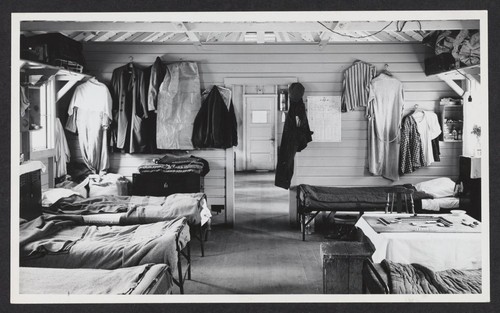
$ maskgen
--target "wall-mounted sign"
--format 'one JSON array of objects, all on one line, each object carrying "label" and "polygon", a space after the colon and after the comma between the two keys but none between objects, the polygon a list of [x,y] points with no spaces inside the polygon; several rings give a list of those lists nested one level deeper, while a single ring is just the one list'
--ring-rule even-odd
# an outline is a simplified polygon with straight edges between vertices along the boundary
[{"label": "wall-mounted sign", "polygon": [[313,137],[314,142],[341,142],[341,96],[307,96],[307,113],[310,129],[314,132]]}]

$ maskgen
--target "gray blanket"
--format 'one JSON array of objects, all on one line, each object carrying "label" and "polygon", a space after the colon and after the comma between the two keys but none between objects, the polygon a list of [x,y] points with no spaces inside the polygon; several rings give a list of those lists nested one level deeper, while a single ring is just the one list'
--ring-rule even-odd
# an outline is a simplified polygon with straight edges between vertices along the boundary
[{"label": "gray blanket", "polygon": [[452,269],[441,271],[434,271],[420,264],[404,264],[392,262],[387,260],[382,260],[382,266],[389,275],[389,287],[392,294],[474,294],[481,293],[481,269],[469,270],[462,270]]},{"label": "gray blanket", "polygon": [[20,290],[20,294],[58,294],[62,295],[107,294],[121,295],[128,294],[142,294],[147,293],[150,287],[154,285],[157,279],[164,280],[168,290],[172,285],[172,277],[168,271],[165,264],[147,264],[143,265],[112,270],[94,269],[71,269],[49,268],[21,267],[19,272]]},{"label": "gray blanket", "polygon": [[[178,256],[176,251],[185,247],[190,239],[189,228],[185,218],[178,218],[174,220],[141,225],[119,226],[68,226],[54,233],[48,234],[42,238],[33,237],[20,247],[21,258],[20,260],[21,266],[34,267],[84,268],[114,269],[124,267],[129,267],[148,263],[161,264],[167,264],[173,271],[176,269]],[[30,228],[21,229],[21,236],[24,236],[23,231],[34,232]]]},{"label": "gray blanket", "polygon": [[179,217],[185,217],[190,225],[199,225],[201,221],[202,201],[207,197],[202,193],[180,193],[171,195],[167,197],[141,196],[103,196],[84,198],[74,196],[63,198],[59,200],[48,208],[44,208],[44,213],[59,216],[60,219],[68,219],[77,220],[79,215],[103,214],[106,213],[121,214],[118,218],[112,218],[102,222],[108,224],[115,224],[124,225],[152,223],[162,221],[167,221],[175,219]]}]

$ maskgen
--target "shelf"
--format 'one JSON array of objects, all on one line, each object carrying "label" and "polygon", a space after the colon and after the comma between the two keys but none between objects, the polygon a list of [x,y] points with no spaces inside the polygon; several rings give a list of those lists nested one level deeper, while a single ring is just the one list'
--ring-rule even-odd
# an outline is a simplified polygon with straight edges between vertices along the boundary
[{"label": "shelf", "polygon": [[31,76],[36,75],[50,75],[48,76],[56,75],[59,80],[80,80],[93,77],[86,74],[73,71],[60,67],[28,60],[21,60],[21,64],[20,68],[25,71],[26,74]]},{"label": "shelf", "polygon": [[57,81],[66,81],[66,83],[57,93],[57,97],[56,101],[62,98],[77,82],[81,81],[85,81],[91,78],[92,76],[82,73],[71,71],[64,68],[59,67],[51,65],[28,60],[21,60],[21,64],[20,66],[21,70],[25,72],[25,74],[31,77],[35,76],[39,76],[38,80],[45,76],[55,76]]},{"label": "shelf", "polygon": [[454,81],[459,80],[475,80],[480,84],[480,64],[470,66],[456,69],[436,74],[435,75],[448,84],[456,93],[462,97],[465,93],[465,90]]}]

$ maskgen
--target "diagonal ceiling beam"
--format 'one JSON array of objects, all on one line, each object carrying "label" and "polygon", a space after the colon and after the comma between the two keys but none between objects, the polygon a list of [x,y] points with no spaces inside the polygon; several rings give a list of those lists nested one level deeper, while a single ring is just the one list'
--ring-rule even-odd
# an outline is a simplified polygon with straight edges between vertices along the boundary
[{"label": "diagonal ceiling beam", "polygon": [[199,38],[194,32],[190,31],[186,25],[186,23],[178,22],[179,23],[175,23],[177,29],[185,33],[191,42],[195,45],[201,45],[200,39]]},{"label": "diagonal ceiling beam", "polygon": [[[319,40],[319,46],[322,47],[328,44],[332,35],[332,32],[328,30],[321,32],[321,34]],[[331,30],[335,31],[339,23],[337,22],[331,22],[333,23],[325,24],[325,25],[329,27]]]}]

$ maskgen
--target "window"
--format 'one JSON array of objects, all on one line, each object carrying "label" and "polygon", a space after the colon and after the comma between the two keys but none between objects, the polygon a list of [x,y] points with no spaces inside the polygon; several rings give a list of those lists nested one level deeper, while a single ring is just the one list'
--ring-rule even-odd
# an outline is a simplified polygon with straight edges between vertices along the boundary
[{"label": "window", "polygon": [[[54,136],[55,108],[56,97],[55,92],[55,79],[53,75],[43,84],[36,87],[30,87],[30,93],[34,95],[30,100],[37,101],[40,112],[40,116],[38,124],[35,128],[29,132],[30,139],[31,153],[32,157],[38,154],[44,154],[48,153],[51,154],[54,147]],[[31,105],[36,105],[36,103],[32,103]]]}]

